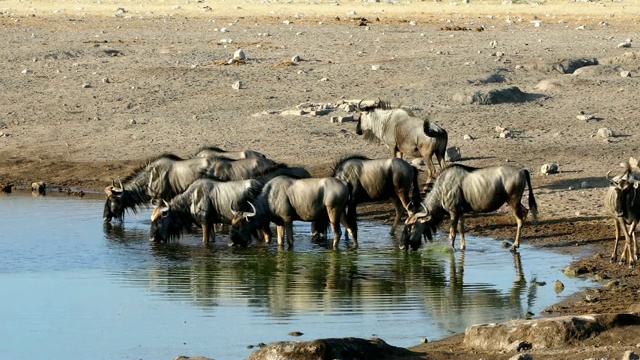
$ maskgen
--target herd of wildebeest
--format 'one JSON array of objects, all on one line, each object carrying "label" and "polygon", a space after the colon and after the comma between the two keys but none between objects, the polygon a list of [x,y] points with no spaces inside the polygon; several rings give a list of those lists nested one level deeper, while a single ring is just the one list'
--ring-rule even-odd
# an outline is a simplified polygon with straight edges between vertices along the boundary
[{"label": "herd of wildebeest", "polygon": [[[253,239],[269,242],[271,237],[270,223],[276,224],[277,244],[283,247],[285,237],[289,248],[293,246],[293,220],[311,222],[311,237],[322,239],[330,226],[333,236],[333,248],[337,250],[342,234],[340,223],[345,227],[345,241],[352,239],[352,248],[358,248],[357,205],[369,202],[390,200],[395,208],[395,218],[391,230],[394,234],[403,214],[407,213],[399,247],[416,249],[431,236],[446,217],[450,219],[449,234],[450,246],[454,247],[456,232],[460,233],[461,249],[465,249],[464,214],[493,212],[506,203],[512,210],[517,226],[512,251],[519,247],[523,224],[528,213],[537,219],[537,208],[528,170],[506,165],[475,168],[455,163],[445,164],[448,136],[446,131],[428,119],[415,116],[410,110],[378,101],[366,106],[358,104],[356,133],[368,140],[379,141],[391,150],[391,157],[374,160],[357,154],[336,160],[331,177],[314,178],[305,168],[278,163],[253,150],[227,151],[214,147],[202,148],[190,158],[183,159],[171,154],[164,154],[150,161],[128,176],[106,188],[107,199],[104,208],[104,221],[122,220],[126,210],[136,212],[140,207],[152,205],[150,241],[166,241],[177,239],[194,224],[202,228],[203,243],[214,239],[216,224],[227,224],[231,246],[246,246]],[[626,241],[620,261],[633,265],[639,256],[634,231],[640,215],[640,197],[636,197],[640,176],[636,175],[637,161],[629,159],[622,174],[614,176],[607,175],[611,185],[605,198],[605,207],[616,223],[616,240],[611,260],[616,262],[619,233],[622,228]],[[403,155],[423,158],[426,166],[427,179],[426,194],[422,196],[418,182],[419,169],[402,159]],[[523,193],[528,189],[528,209],[521,204]],[[432,158],[435,154],[440,167],[438,177]]]}]

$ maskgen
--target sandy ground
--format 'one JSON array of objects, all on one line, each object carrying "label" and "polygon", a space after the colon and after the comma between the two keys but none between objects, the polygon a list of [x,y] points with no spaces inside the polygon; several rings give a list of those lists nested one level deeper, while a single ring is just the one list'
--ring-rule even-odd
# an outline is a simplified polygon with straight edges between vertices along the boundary
[{"label": "sandy ground", "polygon": [[[633,41],[638,37],[640,6],[638,1],[592,2],[547,1],[505,4],[498,2],[445,3],[441,2],[312,2],[188,1],[181,3],[130,1],[0,1],[0,85],[0,182],[26,188],[32,181],[99,192],[114,179],[123,177],[148,159],[167,151],[186,157],[203,145],[216,145],[229,150],[251,148],[286,164],[306,166],[315,176],[328,175],[332,163],[345,154],[358,153],[373,157],[387,157],[389,151],[381,145],[367,143],[356,134],[354,122],[331,123],[331,116],[347,115],[339,110],[320,116],[280,115],[302,103],[335,104],[344,99],[380,98],[412,107],[419,116],[429,115],[449,132],[449,146],[459,146],[464,164],[478,166],[508,163],[530,169],[541,222],[525,227],[523,241],[572,253],[588,251],[589,257],[581,261],[602,278],[621,279],[621,287],[598,290],[599,302],[585,303],[583,293],[536,316],[622,311],[637,300],[638,271],[608,262],[613,235],[612,223],[603,213],[602,200],[607,184],[604,175],[630,156],[638,154],[638,118],[640,61]],[[493,215],[473,217],[467,221],[468,232],[511,240],[515,231],[512,218],[505,209]],[[515,85],[528,95],[529,101],[486,105],[463,103],[460,95]],[[620,354],[627,344],[621,336],[620,342],[612,340],[609,353],[589,344],[550,356],[582,358]],[[466,353],[455,338],[416,348],[434,358],[455,358]],[[584,67],[574,73],[563,73],[561,65],[572,59],[596,60],[600,65]],[[388,221],[392,214],[389,205],[368,207],[363,216]],[[248,59],[244,64],[224,65],[238,49],[243,49]],[[546,177],[539,172],[542,164],[557,162],[560,172]],[[508,128],[513,136],[501,139],[495,127]],[[600,128],[611,129],[616,136],[605,138],[597,134]],[[509,358],[504,354],[473,354],[490,358]],[[389,216],[372,216],[382,209],[389,209]],[[628,39],[632,40],[630,48],[617,47]],[[485,83],[490,77],[503,79],[497,83]],[[296,63],[289,61],[297,54],[302,60]],[[577,115],[594,115],[587,121]],[[231,86],[240,80],[240,90]]]}]

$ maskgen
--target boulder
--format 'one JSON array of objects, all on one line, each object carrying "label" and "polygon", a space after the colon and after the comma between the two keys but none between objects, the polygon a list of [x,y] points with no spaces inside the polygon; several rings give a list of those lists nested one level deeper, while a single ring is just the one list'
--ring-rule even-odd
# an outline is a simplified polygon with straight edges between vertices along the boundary
[{"label": "boulder", "polygon": [[596,335],[611,328],[640,324],[640,316],[632,314],[596,314],[598,315],[566,316],[528,320],[514,320],[503,323],[482,324],[469,326],[465,331],[463,344],[471,349],[493,351],[508,351],[515,341],[525,341],[531,344],[533,349],[552,348],[580,341]]},{"label": "boulder", "polygon": [[445,161],[448,162],[453,162],[457,161],[461,159],[461,155],[460,148],[458,147],[450,147],[446,149],[445,157]]},{"label": "boulder", "polygon": [[265,347],[250,354],[247,360],[283,360],[290,359],[305,360],[328,359],[395,359],[400,358],[408,360],[417,360],[421,358],[419,353],[415,353],[407,349],[389,345],[381,339],[375,338],[371,339],[353,338],[329,338],[302,342],[294,341],[286,341],[270,343]]}]

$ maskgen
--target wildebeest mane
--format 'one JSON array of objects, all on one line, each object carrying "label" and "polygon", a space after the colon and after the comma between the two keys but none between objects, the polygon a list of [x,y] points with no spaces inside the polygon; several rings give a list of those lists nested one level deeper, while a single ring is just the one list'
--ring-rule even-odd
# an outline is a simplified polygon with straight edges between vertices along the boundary
[{"label": "wildebeest mane", "polygon": [[459,168],[467,172],[473,172],[481,168],[479,168],[466,165],[457,163],[451,163],[447,165],[445,169],[454,168]]},{"label": "wildebeest mane", "polygon": [[332,177],[335,177],[339,168],[346,162],[352,160],[370,160],[370,158],[360,154],[349,154],[351,155],[346,155],[342,157],[335,161],[331,168],[332,173],[331,174]]},{"label": "wildebeest mane", "polygon": [[184,159],[172,153],[164,153],[160,155],[152,158],[146,161],[146,163],[140,166],[131,173],[122,179],[122,183],[127,183],[135,179],[142,173],[149,170],[149,166],[158,161],[162,159],[167,159],[175,161],[180,161]]},{"label": "wildebeest mane", "polygon": [[[276,176],[283,175],[296,179],[300,179],[310,177],[310,175],[306,169],[302,167],[291,167],[285,163],[276,163],[276,164],[266,167],[262,169],[258,169],[254,175],[254,178],[260,179],[261,181],[265,182]],[[296,170],[300,172],[300,174],[295,174]],[[306,174],[302,174],[302,172],[306,172]],[[289,169],[292,171],[285,171]]]},{"label": "wildebeest mane", "polygon": [[194,157],[204,151],[208,151],[224,153],[229,152],[221,148],[214,146],[208,146],[204,145],[206,146],[202,146],[191,156]]}]

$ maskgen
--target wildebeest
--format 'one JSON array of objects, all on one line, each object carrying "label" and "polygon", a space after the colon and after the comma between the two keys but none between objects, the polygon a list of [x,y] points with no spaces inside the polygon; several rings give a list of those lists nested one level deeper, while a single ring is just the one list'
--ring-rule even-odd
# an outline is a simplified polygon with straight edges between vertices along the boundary
[{"label": "wildebeest", "polygon": [[254,200],[261,190],[264,184],[260,181],[254,179],[225,182],[221,182],[208,179],[200,179],[195,181],[182,193],[176,196],[169,202],[163,200],[155,201],[151,218],[150,241],[165,241],[179,238],[183,231],[188,229],[194,222],[202,227],[204,243],[215,239],[215,229],[213,225],[217,223],[230,224],[233,218],[232,208],[249,210],[248,203]]},{"label": "wildebeest", "polygon": [[11,193],[14,185],[11,183],[1,183],[0,186],[0,191],[6,193]]},{"label": "wildebeest", "polygon": [[611,185],[605,195],[604,201],[605,211],[614,218],[615,234],[615,239],[613,251],[611,257],[611,262],[617,261],[617,252],[620,231],[622,228],[625,238],[625,246],[622,253],[620,261],[622,263],[628,261],[629,266],[633,266],[638,259],[639,251],[637,240],[635,234],[635,229],[640,219],[640,190],[638,190],[640,183],[639,175],[632,171],[632,167],[637,167],[637,160],[631,157],[630,161],[622,164],[625,169],[622,175],[610,177],[610,171],[606,176]]},{"label": "wildebeest", "polygon": [[46,183],[42,181],[37,181],[39,182],[32,182],[31,186],[31,190],[34,195],[45,195],[46,193]]},{"label": "wildebeest", "polygon": [[142,206],[146,206],[154,198],[168,200],[187,189],[190,184],[197,179],[205,177],[208,170],[212,163],[209,158],[202,158],[184,159],[172,154],[164,154],[156,158],[152,159],[119,182],[118,187],[113,181],[111,186],[104,188],[107,196],[104,208],[103,217],[104,221],[109,222],[114,218],[123,221],[125,210],[130,210],[135,213]]},{"label": "wildebeest", "polygon": [[[249,241],[251,234],[267,228],[270,221],[276,224],[278,245],[282,247],[285,236],[289,248],[293,247],[293,221],[298,220],[309,222],[315,222],[317,228],[326,227],[330,224],[333,232],[333,248],[337,249],[342,232],[340,228],[341,221],[353,239],[353,249],[358,247],[356,224],[346,219],[345,212],[350,203],[350,186],[347,182],[333,177],[319,178],[294,179],[286,176],[277,176],[265,184],[260,195],[253,203],[253,212],[238,211],[233,220],[230,235],[233,241]],[[265,235],[265,241],[269,241],[269,237]]]},{"label": "wildebeest", "polygon": [[193,157],[224,157],[229,159],[236,160],[250,158],[266,158],[266,156],[259,152],[253,150],[229,151],[224,150],[218,147],[210,146],[200,148]]},{"label": "wildebeest", "polygon": [[441,223],[446,214],[451,220],[449,232],[450,246],[454,247],[456,232],[456,227],[461,234],[461,250],[465,249],[464,223],[463,214],[470,212],[483,213],[495,211],[506,203],[512,208],[517,224],[516,236],[511,250],[517,249],[519,245],[523,223],[528,211],[521,203],[524,190],[528,186],[528,202],[533,219],[537,220],[537,207],[532,188],[528,170],[505,165],[482,168],[475,168],[458,164],[451,164],[443,170],[435,182],[432,190],[426,196],[422,203],[423,212],[419,212],[412,215],[406,220],[406,228],[403,232],[402,247],[410,246],[414,249],[420,245],[422,235],[426,233],[430,238],[430,232]]},{"label": "wildebeest", "polygon": [[352,185],[351,196],[353,214],[347,214],[347,216],[355,218],[356,205],[363,203],[391,199],[395,209],[395,216],[391,234],[394,232],[401,219],[403,207],[409,215],[413,213],[411,206],[418,206],[421,201],[420,191],[418,183],[418,170],[407,162],[399,158],[381,159],[372,159],[359,155],[352,155],[338,160],[333,167],[333,176],[346,181]]},{"label": "wildebeest", "polygon": [[356,115],[357,119],[356,134],[364,136],[365,140],[377,140],[386,145],[391,151],[391,157],[402,157],[402,154],[417,157],[422,157],[427,167],[427,182],[434,178],[436,170],[431,157],[435,155],[442,171],[445,166],[445,159],[448,137],[446,130],[429,120],[416,117],[410,110],[402,108],[391,108],[385,101],[379,101],[372,107],[361,108],[360,112]]},{"label": "wildebeest", "polygon": [[244,180],[254,178],[273,168],[273,167],[277,165],[275,161],[265,158],[257,157],[235,160],[229,159],[225,157],[206,157],[213,163],[207,171],[206,177],[220,181]]}]

